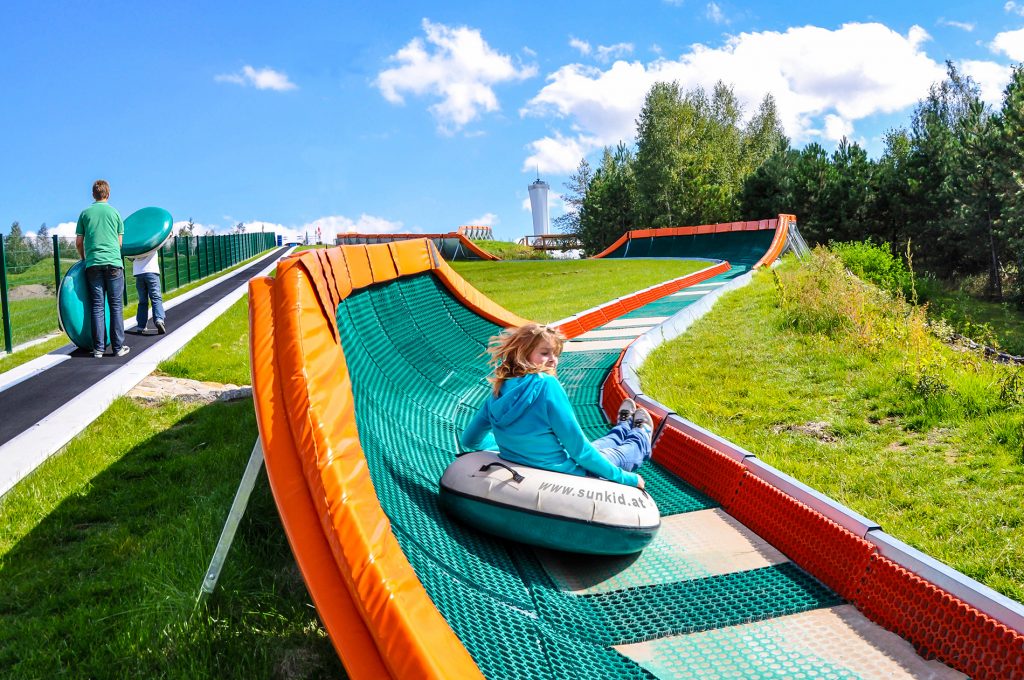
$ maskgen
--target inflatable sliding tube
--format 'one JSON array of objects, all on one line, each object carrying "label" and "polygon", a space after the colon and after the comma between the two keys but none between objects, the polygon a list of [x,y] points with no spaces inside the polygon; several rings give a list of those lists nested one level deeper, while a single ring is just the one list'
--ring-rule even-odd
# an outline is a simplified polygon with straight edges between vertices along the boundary
[{"label": "inflatable sliding tube", "polygon": [[[758,459],[755,455],[693,423],[642,393],[637,371],[655,347],[679,335],[712,307],[716,299],[727,291],[746,285],[752,276],[750,271],[637,338],[620,356],[602,386],[601,404],[606,413],[612,414],[627,395],[650,411],[655,421],[653,460],[720,504],[723,509],[852,604],[871,621],[907,640],[925,659],[935,659],[973,678],[1024,678],[1024,605],[1017,603],[884,533],[879,525]],[[784,246],[774,242],[762,262]]]},{"label": "inflatable sliding tube", "polygon": [[335,243],[341,245],[382,244],[405,240],[429,238],[444,260],[498,260],[501,259],[476,245],[460,231],[443,234],[414,234],[409,233],[381,234],[342,233],[337,235]]},{"label": "inflatable sliding tube", "polygon": [[786,244],[786,234],[791,223],[795,224],[795,215],[781,214],[777,218],[754,221],[723,223],[719,224],[634,230],[627,232],[594,258],[653,257],[714,257],[727,260],[757,259],[756,267],[772,262],[780,256]]}]

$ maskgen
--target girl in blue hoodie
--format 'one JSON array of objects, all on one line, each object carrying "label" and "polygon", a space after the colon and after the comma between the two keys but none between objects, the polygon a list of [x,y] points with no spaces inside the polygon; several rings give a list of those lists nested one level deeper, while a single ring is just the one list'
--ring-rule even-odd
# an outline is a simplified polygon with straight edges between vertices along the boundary
[{"label": "girl in blue hoodie", "polygon": [[620,410],[618,424],[605,436],[592,443],[583,434],[564,389],[554,375],[565,340],[557,330],[535,323],[530,323],[492,338],[489,351],[494,369],[492,392],[463,433],[460,442],[465,450],[497,450],[501,458],[512,462],[579,476],[591,475],[643,489],[645,481],[633,471],[650,458],[652,421],[646,410],[637,408],[628,398]]}]

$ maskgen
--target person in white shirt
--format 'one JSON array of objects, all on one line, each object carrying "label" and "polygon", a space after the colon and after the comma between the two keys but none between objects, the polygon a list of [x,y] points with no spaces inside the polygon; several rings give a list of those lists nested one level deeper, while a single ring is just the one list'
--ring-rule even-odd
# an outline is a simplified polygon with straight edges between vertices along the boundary
[{"label": "person in white shirt", "polygon": [[158,334],[166,334],[166,324],[161,289],[160,275],[159,248],[148,254],[133,258],[133,272],[136,282],[136,287],[138,295],[138,308],[136,317],[138,332],[143,332],[147,326],[149,313],[149,303],[152,303],[153,318]]}]

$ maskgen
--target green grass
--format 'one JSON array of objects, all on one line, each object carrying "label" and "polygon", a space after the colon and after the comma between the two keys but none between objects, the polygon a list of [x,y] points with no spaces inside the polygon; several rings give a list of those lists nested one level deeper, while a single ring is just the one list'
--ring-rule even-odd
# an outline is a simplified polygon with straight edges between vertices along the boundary
[{"label": "green grass", "polygon": [[547,260],[552,259],[550,254],[545,251],[522,245],[513,242],[481,239],[482,240],[473,240],[473,243],[491,254],[503,260]]},{"label": "green grass", "polygon": [[927,280],[922,287],[923,296],[928,301],[930,316],[944,319],[957,331],[979,342],[995,346],[1014,355],[1024,355],[1024,310],[1011,302],[995,302],[982,299],[962,289]]},{"label": "green grass", "polygon": [[552,322],[643,288],[705,268],[710,265],[706,262],[671,260],[551,260],[540,262],[451,262],[451,266],[475,287],[499,304],[523,317],[545,323]]},{"label": "green grass", "polygon": [[[933,348],[934,375],[947,387],[932,394],[913,381],[913,357],[892,346],[869,351],[852,336],[796,332],[785,324],[770,272],[757,275],[749,287],[726,296],[684,335],[653,352],[641,371],[643,391],[684,416],[747,449],[769,463],[879,523],[885,531],[1016,600],[1024,602],[1024,509],[1019,501],[1024,494],[1024,416],[1019,385],[1016,400],[1000,400],[1000,385],[1013,371],[943,347]],[[824,437],[800,428],[820,422]]]},{"label": "green grass", "polygon": [[[54,270],[52,257],[47,257],[31,265],[19,273],[8,272],[8,285],[10,289],[22,285],[39,284],[47,286],[50,290],[54,290]],[[60,263],[62,275],[76,262],[78,258],[61,258]]]},{"label": "green grass", "polygon": [[212,324],[198,334],[186,349],[159,364],[158,369],[161,373],[189,379],[246,385],[251,382],[250,376],[248,322],[248,298],[245,296],[232,306]]}]

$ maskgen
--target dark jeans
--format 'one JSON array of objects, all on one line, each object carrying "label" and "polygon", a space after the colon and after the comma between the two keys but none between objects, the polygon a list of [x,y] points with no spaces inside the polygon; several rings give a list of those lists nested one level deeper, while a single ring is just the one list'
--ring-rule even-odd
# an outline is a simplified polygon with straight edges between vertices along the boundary
[{"label": "dark jeans", "polygon": [[105,325],[104,294],[111,314],[110,324],[112,349],[114,353],[118,352],[124,344],[123,307],[124,275],[123,267],[100,265],[86,268],[86,272],[91,308],[91,324],[93,336],[93,350],[102,352],[106,346]]}]

